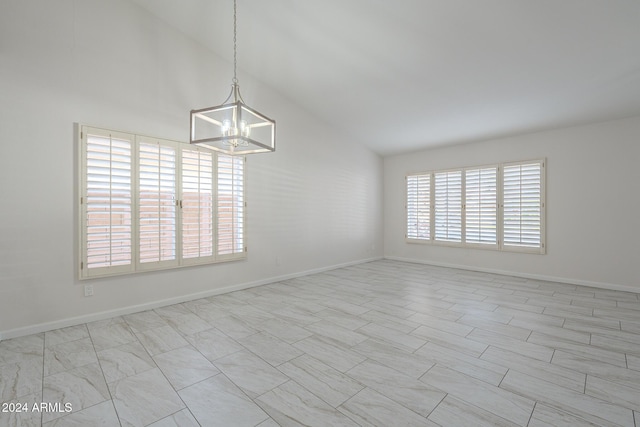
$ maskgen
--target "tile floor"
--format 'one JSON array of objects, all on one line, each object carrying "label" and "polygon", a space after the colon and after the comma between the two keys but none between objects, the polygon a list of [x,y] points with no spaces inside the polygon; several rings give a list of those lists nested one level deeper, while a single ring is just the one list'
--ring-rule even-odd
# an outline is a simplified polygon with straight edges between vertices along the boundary
[{"label": "tile floor", "polygon": [[[27,412],[0,412],[0,426],[300,426],[618,426],[640,426],[640,302],[637,294],[384,260],[354,266],[144,312],[0,342],[0,401],[4,411],[27,407]],[[33,404],[52,403],[46,410],[33,411]],[[71,404],[72,412],[64,412],[64,403]]]}]

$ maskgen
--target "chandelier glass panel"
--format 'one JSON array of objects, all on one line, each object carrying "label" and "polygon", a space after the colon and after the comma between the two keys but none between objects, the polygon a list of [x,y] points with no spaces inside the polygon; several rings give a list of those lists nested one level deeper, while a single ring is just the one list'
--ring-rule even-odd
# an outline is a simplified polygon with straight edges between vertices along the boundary
[{"label": "chandelier glass panel", "polygon": [[232,155],[242,155],[275,151],[275,121],[246,105],[240,93],[237,77],[237,61],[236,26],[237,9],[236,0],[234,0],[234,13],[233,17],[234,37],[234,66],[231,92],[225,101],[220,105],[191,111],[190,118],[191,129],[190,136],[190,143],[216,151]]}]

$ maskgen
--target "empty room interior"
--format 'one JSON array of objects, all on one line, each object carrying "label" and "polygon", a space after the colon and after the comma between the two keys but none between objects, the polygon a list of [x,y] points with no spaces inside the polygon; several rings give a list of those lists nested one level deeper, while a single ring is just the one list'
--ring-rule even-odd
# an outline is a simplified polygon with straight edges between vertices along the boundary
[{"label": "empty room interior", "polygon": [[0,426],[531,426],[640,426],[640,3],[634,0],[396,0],[0,0]]}]

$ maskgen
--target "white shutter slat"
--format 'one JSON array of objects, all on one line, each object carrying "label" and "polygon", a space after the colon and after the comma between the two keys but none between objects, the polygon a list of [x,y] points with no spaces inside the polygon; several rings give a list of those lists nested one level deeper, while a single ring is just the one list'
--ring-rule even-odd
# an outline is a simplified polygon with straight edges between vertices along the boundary
[{"label": "white shutter slat", "polygon": [[213,153],[194,150],[182,150],[182,246],[184,259],[209,257],[213,256]]},{"label": "white shutter slat", "polygon": [[407,177],[407,238],[411,239],[428,240],[431,238],[430,226],[431,204],[431,197],[430,192],[431,178],[430,174],[424,174],[422,175],[412,175]]},{"label": "white shutter slat", "polygon": [[217,255],[226,256],[244,253],[244,157],[222,155],[218,154],[217,169]]},{"label": "white shutter slat", "polygon": [[503,203],[504,207],[504,246],[541,248],[542,204],[542,165],[540,161],[510,165],[504,167],[503,177],[504,187]]},{"label": "white shutter slat", "polygon": [[141,264],[176,260],[176,150],[172,147],[164,146],[158,143],[139,142],[139,260]]},{"label": "white shutter slat", "polygon": [[132,264],[132,228],[131,172],[132,168],[131,141],[106,134],[87,132],[85,142],[86,157],[85,192],[84,242],[86,253],[86,271],[107,267],[127,266]]},{"label": "white shutter slat", "polygon": [[462,242],[462,170],[455,170],[457,171],[439,172],[434,174],[435,180],[435,240],[450,242]]},{"label": "white shutter slat", "polygon": [[467,243],[473,243],[487,245],[497,245],[497,167],[488,167],[479,169],[468,169],[465,173],[465,239]]}]

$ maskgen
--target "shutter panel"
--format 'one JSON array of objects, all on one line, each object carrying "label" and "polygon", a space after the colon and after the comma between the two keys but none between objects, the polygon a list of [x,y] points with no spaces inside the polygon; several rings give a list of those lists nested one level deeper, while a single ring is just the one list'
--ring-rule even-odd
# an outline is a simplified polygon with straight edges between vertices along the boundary
[{"label": "shutter panel", "polygon": [[132,203],[131,186],[132,162],[131,149],[132,141],[124,137],[117,137],[105,131],[101,132],[85,128],[84,133],[86,153],[86,164],[84,210],[84,243],[86,250],[86,267],[87,271],[104,267],[125,266],[132,266]]},{"label": "shutter panel", "polygon": [[162,145],[158,142],[146,142],[139,141],[139,259],[141,264],[156,262],[176,260],[176,151],[173,147]]},{"label": "shutter panel", "polygon": [[213,153],[195,150],[182,150],[182,259],[209,257],[213,256]]},{"label": "shutter panel", "polygon": [[218,154],[217,159],[217,227],[218,234],[217,249],[217,254],[223,256],[238,254],[244,254],[244,157],[238,156],[230,156]]},{"label": "shutter panel", "polygon": [[497,167],[487,167],[489,168],[471,169],[466,170],[465,179],[465,239],[467,243],[474,243],[488,245],[497,245]]},{"label": "shutter panel", "polygon": [[413,175],[407,176],[407,238],[412,239],[431,240],[430,224],[431,208],[431,178],[430,174],[424,174],[422,175]]},{"label": "shutter panel", "polygon": [[504,213],[504,245],[531,248],[542,248],[542,164],[539,160],[535,162],[507,165],[504,169],[503,181],[504,193],[503,197]]},{"label": "shutter panel", "polygon": [[435,239],[439,241],[456,242],[461,242],[462,236],[462,170],[442,172],[434,173],[435,179]]}]

